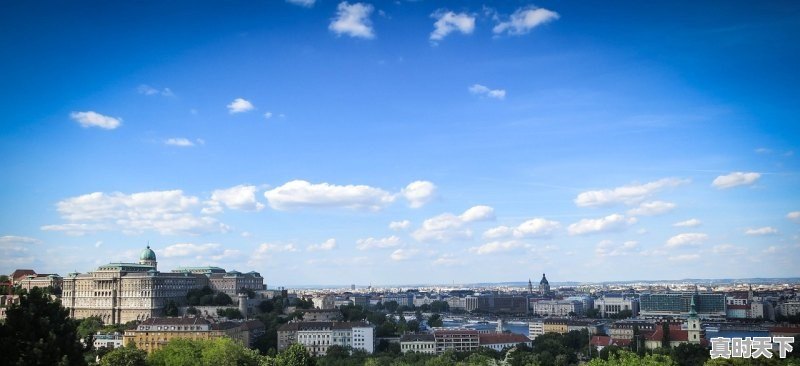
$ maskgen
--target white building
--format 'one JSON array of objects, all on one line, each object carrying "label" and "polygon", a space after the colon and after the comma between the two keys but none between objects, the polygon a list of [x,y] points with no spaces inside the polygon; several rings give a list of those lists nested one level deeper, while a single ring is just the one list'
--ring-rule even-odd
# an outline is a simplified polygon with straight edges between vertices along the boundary
[{"label": "white building", "polygon": [[638,315],[639,311],[639,304],[638,300],[621,296],[614,296],[608,295],[594,301],[594,307],[600,314],[604,318],[614,315],[622,311],[627,310],[631,311],[634,317]]},{"label": "white building", "polygon": [[428,354],[436,354],[436,344],[434,334],[406,334],[401,336],[400,343],[402,353],[413,352]]},{"label": "white building", "polygon": [[374,326],[364,322],[291,322],[281,326],[278,330],[278,350],[284,350],[294,343],[302,344],[312,355],[324,356],[330,346],[335,345],[363,350],[368,353],[373,353],[375,340],[374,333]]},{"label": "white building", "polygon": [[321,309],[325,310],[330,309],[335,309],[335,297],[331,295],[324,295],[322,296],[315,296],[312,300],[313,304],[316,309]]},{"label": "white building", "polygon": [[778,304],[776,308],[778,314],[785,316],[792,316],[797,315],[800,311],[800,301],[789,301]]},{"label": "white building", "polygon": [[562,317],[583,313],[582,303],[579,301],[555,300],[544,300],[533,303],[533,307],[532,312],[541,316],[555,316]]},{"label": "white building", "polygon": [[456,309],[464,310],[466,307],[466,300],[465,298],[455,297],[450,297],[446,300],[451,310]]},{"label": "white building", "polygon": [[118,348],[123,346],[123,334],[117,333],[115,332],[106,334],[102,333],[98,333],[94,335],[94,341],[93,343],[94,349],[98,349],[102,347],[113,348]]},{"label": "white building", "polygon": [[538,336],[544,334],[544,323],[542,320],[538,320],[529,323],[529,338],[533,340],[534,339]]}]

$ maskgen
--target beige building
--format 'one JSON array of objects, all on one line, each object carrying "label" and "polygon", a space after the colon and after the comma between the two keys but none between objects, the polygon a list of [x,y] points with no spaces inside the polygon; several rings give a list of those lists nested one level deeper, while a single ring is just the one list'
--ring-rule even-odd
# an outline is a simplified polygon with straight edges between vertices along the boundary
[{"label": "beige building", "polygon": [[139,349],[145,351],[149,354],[161,348],[172,339],[181,338],[196,340],[206,340],[221,337],[225,335],[224,330],[213,329],[210,322],[201,318],[196,317],[194,318],[150,318],[141,323],[133,330],[126,330],[124,336],[124,345],[133,344]]},{"label": "beige building", "polygon": [[56,274],[31,274],[20,279],[17,283],[21,288],[29,291],[35,287],[43,288],[47,288],[51,286],[57,289],[62,287],[63,283],[63,278]]},{"label": "beige building", "polygon": [[442,353],[451,349],[457,352],[473,351],[479,348],[480,344],[479,335],[478,331],[469,329],[438,329],[433,332],[436,344],[436,353]]},{"label": "beige building", "polygon": [[402,353],[413,352],[428,354],[436,354],[436,344],[434,335],[430,334],[406,334],[401,336],[400,341],[401,349]]},{"label": "beige building", "polygon": [[219,267],[201,267],[186,269],[180,269],[170,272],[158,272],[155,252],[148,246],[142,251],[138,263],[111,263],[99,267],[94,272],[84,273],[71,273],[63,280],[62,303],[70,312],[70,316],[79,319],[97,315],[105,324],[119,324],[135,320],[140,321],[150,318],[162,316],[164,307],[172,300],[179,306],[185,304],[188,291],[208,286],[229,294],[235,299],[235,293],[245,288],[263,289],[263,278],[256,272],[245,274],[234,271],[227,273]]}]

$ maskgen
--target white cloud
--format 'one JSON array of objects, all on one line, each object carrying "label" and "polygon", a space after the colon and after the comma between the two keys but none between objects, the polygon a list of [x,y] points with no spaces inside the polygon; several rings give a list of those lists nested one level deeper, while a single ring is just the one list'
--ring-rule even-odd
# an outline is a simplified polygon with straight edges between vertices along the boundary
[{"label": "white cloud", "polygon": [[668,260],[673,261],[692,261],[696,260],[700,258],[700,254],[682,254],[680,255],[672,256],[668,257]]},{"label": "white cloud", "polygon": [[169,97],[174,96],[174,94],[170,88],[158,89],[148,85],[142,83],[137,89],[138,93],[149,96],[155,95],[159,95]]},{"label": "white cloud", "polygon": [[329,29],[339,36],[343,34],[360,38],[371,39],[375,37],[370,16],[374,9],[373,5],[362,3],[358,3],[350,4],[345,1],[338,4],[336,16],[329,25]]},{"label": "white cloud", "polygon": [[611,189],[588,191],[580,193],[574,200],[575,204],[580,207],[592,207],[607,206],[619,204],[625,204],[630,205],[637,204],[653,194],[665,188],[678,186],[689,182],[688,181],[676,178],[664,178],[659,180],[643,184],[632,184]]},{"label": "white cloud", "polygon": [[699,226],[703,223],[701,221],[695,218],[679,222],[673,224],[674,227],[694,227]]},{"label": "white cloud", "polygon": [[122,123],[122,119],[118,117],[116,118],[100,114],[93,111],[87,111],[85,112],[73,112],[70,114],[70,118],[79,123],[83,128],[96,127],[109,130],[118,128]]},{"label": "white cloud", "polygon": [[454,255],[450,254],[444,254],[435,259],[432,263],[433,265],[446,266],[450,266],[463,264],[463,261],[455,257]]},{"label": "white cloud", "polygon": [[792,211],[794,212],[789,212],[786,216],[786,218],[792,221],[800,223],[800,211]]},{"label": "white cloud", "polygon": [[708,240],[708,235],[704,233],[682,233],[669,238],[666,243],[666,246],[671,248],[684,246],[695,245],[699,245]]},{"label": "white cloud", "polygon": [[181,147],[191,147],[196,145],[192,142],[192,141],[185,138],[170,138],[166,140],[163,142],[167,145]]},{"label": "white cloud", "polygon": [[227,106],[230,114],[233,114],[247,112],[253,110],[254,108],[253,104],[249,101],[245,99],[241,98],[236,98],[229,104]]},{"label": "white cloud", "polygon": [[227,208],[232,209],[248,211],[260,211],[265,207],[263,203],[258,202],[256,198],[257,187],[250,185],[238,185],[230,188],[214,190],[210,200],[205,203],[210,206],[204,209],[203,213],[215,213],[221,211],[221,204],[224,204]]},{"label": "white cloud", "polygon": [[763,251],[763,252],[767,254],[774,254],[778,252],[779,250],[780,249],[776,246],[770,246]]},{"label": "white cloud", "polygon": [[198,244],[188,243],[179,243],[168,246],[159,252],[165,258],[195,256],[200,255],[221,248],[221,244],[216,243]]},{"label": "white cloud", "polygon": [[483,85],[479,84],[474,84],[468,88],[469,92],[476,95],[486,96],[487,97],[501,100],[505,98],[507,92],[503,89],[491,89]]},{"label": "white cloud", "polygon": [[285,0],[289,3],[300,6],[309,8],[314,6],[316,0]]},{"label": "white cloud", "polygon": [[366,250],[376,248],[389,248],[398,246],[400,243],[400,238],[396,236],[389,236],[391,237],[379,238],[375,238],[371,237],[357,240],[356,244],[357,249],[362,250]]},{"label": "white cloud", "polygon": [[570,235],[580,235],[612,231],[620,231],[637,222],[637,220],[632,217],[627,218],[623,215],[619,214],[613,214],[597,219],[583,219],[568,226],[568,231]]},{"label": "white cloud", "polygon": [[629,210],[627,214],[634,216],[655,216],[664,214],[670,212],[677,206],[673,203],[662,201],[652,201],[650,202],[643,202],[636,208]]},{"label": "white cloud", "polygon": [[432,182],[426,181],[416,181],[407,185],[401,192],[404,198],[409,201],[409,206],[413,208],[417,208],[421,207],[430,201],[435,195],[436,187]]},{"label": "white cloud", "polygon": [[313,184],[303,180],[295,180],[263,193],[271,208],[278,210],[283,210],[305,208],[325,208],[329,207],[336,208],[379,210],[394,202],[395,196],[381,189],[363,185],[336,185],[325,183]]},{"label": "white cloud", "polygon": [[4,247],[12,245],[26,245],[35,244],[40,242],[40,240],[33,238],[21,236],[8,235],[0,237],[0,247]]},{"label": "white cloud", "polygon": [[560,17],[558,13],[547,9],[530,6],[529,7],[521,8],[515,11],[510,17],[508,21],[498,23],[493,29],[493,32],[498,35],[506,32],[510,35],[522,35],[527,33],[532,29],[538,26],[557,19]]},{"label": "white cloud", "polygon": [[468,223],[495,219],[494,210],[491,206],[479,205],[470,208],[458,216],[448,213],[441,214],[428,219],[423,222],[422,226],[411,234],[413,238],[419,241],[438,241],[445,242],[457,239],[467,239],[472,237],[472,230],[463,226]]},{"label": "white cloud", "polygon": [[756,153],[761,154],[768,154],[772,152],[772,149],[761,147],[763,148],[758,148],[754,150]]},{"label": "white cloud", "polygon": [[32,254],[39,250],[35,247],[40,241],[34,238],[19,236],[8,235],[0,237],[0,266],[4,267],[21,266],[30,266],[36,260],[36,256]]},{"label": "white cloud", "polygon": [[468,250],[471,252],[480,255],[490,254],[500,252],[506,252],[525,247],[525,244],[519,241],[515,240],[510,240],[508,241],[495,241],[487,243],[477,247],[473,247]]},{"label": "white cloud", "polygon": [[763,227],[759,228],[750,228],[745,231],[745,235],[757,236],[770,235],[774,235],[778,233],[778,230],[772,227]]},{"label": "white cloud", "polygon": [[266,112],[264,115],[265,119],[269,120],[270,119],[273,117],[273,113],[271,112]]},{"label": "white cloud", "polygon": [[262,243],[255,251],[251,259],[263,259],[268,257],[273,254],[278,253],[292,252],[296,252],[298,250],[294,244],[282,244]]},{"label": "white cloud", "polygon": [[639,245],[637,241],[626,241],[620,245],[615,245],[612,241],[608,240],[603,240],[596,245],[595,251],[596,255],[600,257],[605,257],[622,256],[626,255],[633,254]]},{"label": "white cloud", "polygon": [[484,205],[478,205],[470,208],[460,215],[459,217],[463,222],[486,221],[495,219],[494,209],[492,207]]},{"label": "white cloud", "polygon": [[431,17],[438,20],[434,23],[434,30],[430,35],[430,41],[441,41],[449,34],[456,31],[466,34],[471,34],[475,27],[475,17],[466,13],[455,13],[451,11],[444,11],[440,10],[432,14]]},{"label": "white cloud", "polygon": [[723,175],[716,177],[711,185],[719,189],[726,189],[738,186],[745,185],[750,185],[756,182],[760,178],[761,174],[754,172],[733,172],[727,175]]},{"label": "white cloud", "polygon": [[78,235],[91,231],[112,230],[118,229],[127,234],[135,234],[150,230],[166,235],[184,233],[193,234],[211,232],[226,232],[229,228],[212,217],[197,217],[193,211],[201,205],[197,197],[184,195],[182,190],[171,190],[169,191],[153,191],[128,194],[117,192],[108,194],[101,192],[92,193],[66,199],[57,203],[57,209],[63,219],[69,222],[64,224],[41,226],[42,231],[62,231]]},{"label": "white cloud", "polygon": [[337,246],[336,240],[334,238],[330,238],[323,242],[324,243],[310,245],[307,249],[309,251],[327,251],[335,249]]},{"label": "white cloud", "polygon": [[410,259],[418,253],[418,250],[414,249],[398,249],[391,253],[390,258],[395,261],[402,261]]},{"label": "white cloud", "polygon": [[517,238],[530,237],[544,237],[552,235],[552,233],[560,228],[560,223],[556,221],[547,220],[543,218],[536,218],[525,221],[516,227],[500,226],[488,229],[483,234],[483,238],[490,239],[500,238],[512,235]]},{"label": "white cloud", "polygon": [[399,231],[403,230],[407,230],[410,227],[411,223],[409,220],[403,220],[401,221],[396,221],[390,222],[389,227],[392,230]]}]

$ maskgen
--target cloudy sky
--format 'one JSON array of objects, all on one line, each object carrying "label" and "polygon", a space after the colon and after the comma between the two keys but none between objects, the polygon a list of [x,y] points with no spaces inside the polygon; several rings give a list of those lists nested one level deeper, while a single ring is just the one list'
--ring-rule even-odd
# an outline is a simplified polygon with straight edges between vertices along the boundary
[{"label": "cloudy sky", "polygon": [[343,2],[318,0],[268,1],[141,1],[5,2],[0,10],[0,182],[0,273],[28,267],[40,272],[86,272],[111,261],[135,261],[148,241],[158,255],[160,270],[189,265],[216,265],[232,270],[261,272],[269,285],[379,284],[523,281],[545,273],[554,281],[798,276],[800,257],[800,75],[800,2],[704,2],[470,1],[448,2],[418,1]]}]

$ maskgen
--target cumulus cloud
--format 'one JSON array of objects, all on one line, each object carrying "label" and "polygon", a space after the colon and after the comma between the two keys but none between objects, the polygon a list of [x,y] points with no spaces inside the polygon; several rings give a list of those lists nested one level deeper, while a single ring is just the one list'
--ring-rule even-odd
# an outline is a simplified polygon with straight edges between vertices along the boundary
[{"label": "cumulus cloud", "polygon": [[409,206],[413,208],[418,208],[423,206],[431,200],[435,195],[436,187],[432,182],[426,181],[416,181],[407,185],[401,192],[402,196],[409,202]]},{"label": "cumulus cloud", "polygon": [[309,8],[314,6],[316,0],[285,0],[289,3],[300,6]]},{"label": "cumulus cloud", "polygon": [[716,177],[711,185],[719,189],[726,189],[744,185],[751,185],[757,181],[762,174],[754,172],[733,172],[727,175],[723,175]]},{"label": "cumulus cloud", "polygon": [[390,258],[395,261],[402,261],[407,260],[415,256],[418,252],[418,250],[414,249],[401,249],[403,248],[395,250],[391,253]]},{"label": "cumulus cloud", "polygon": [[164,96],[170,97],[175,95],[169,88],[158,89],[148,85],[142,84],[137,88],[137,92],[144,95],[151,96],[159,95]]},{"label": "cumulus cloud", "polygon": [[375,238],[371,237],[357,240],[356,245],[357,249],[361,250],[365,250],[379,248],[389,248],[398,246],[400,243],[400,238],[396,236],[389,236],[391,237],[379,238]]},{"label": "cumulus cloud", "polygon": [[23,265],[28,265],[34,262],[35,257],[31,251],[31,249],[35,250],[34,246],[41,242],[40,240],[33,238],[21,236],[8,235],[0,237],[0,266],[7,267]]},{"label": "cumulus cloud", "polygon": [[666,246],[671,248],[685,246],[695,245],[699,245],[708,240],[708,235],[704,233],[682,233],[669,238],[666,243]]},{"label": "cumulus cloud", "polygon": [[239,250],[231,249],[225,249],[221,244],[215,243],[198,244],[188,243],[178,243],[165,247],[159,254],[166,258],[173,258],[190,257],[199,260],[206,259],[217,260],[233,258],[240,256],[241,252]]},{"label": "cumulus cloud", "polygon": [[230,209],[249,211],[260,211],[265,207],[263,203],[258,202],[256,198],[257,187],[250,185],[239,185],[225,189],[218,189],[213,191],[210,200],[205,202],[206,206],[202,212],[208,214],[220,212],[222,209],[222,205]]},{"label": "cumulus cloud", "polygon": [[657,192],[669,187],[675,187],[689,182],[687,180],[672,178],[664,178],[659,180],[643,184],[634,184],[618,187],[613,189],[597,190],[582,192],[574,199],[574,203],[580,207],[594,207],[609,206],[619,204],[623,204],[630,205],[637,204]]},{"label": "cumulus cloud", "polygon": [[701,221],[695,218],[694,218],[679,222],[673,224],[674,227],[694,227],[699,226],[703,223]]},{"label": "cumulus cloud", "polygon": [[526,34],[536,27],[543,24],[556,20],[560,17],[558,13],[547,9],[530,6],[518,9],[511,15],[507,21],[501,22],[495,25],[492,32],[498,35],[504,33],[511,35],[521,35]]},{"label": "cumulus cloud", "polygon": [[169,191],[154,191],[126,194],[118,192],[110,193],[96,192],[66,199],[57,203],[57,211],[67,223],[63,224],[42,226],[41,230],[52,231],[61,231],[78,235],[91,231],[112,230],[120,230],[128,234],[134,234],[146,231],[155,231],[165,235],[185,233],[194,234],[212,232],[226,232],[229,228],[212,217],[197,216],[194,211],[201,205],[197,197],[185,195],[182,190],[171,190]]},{"label": "cumulus cloud", "polygon": [[235,98],[231,103],[227,105],[227,110],[228,108],[230,114],[234,114],[246,112],[250,111],[254,109],[254,105],[249,101],[245,99],[241,98]]},{"label": "cumulus cloud", "polygon": [[501,100],[505,98],[507,92],[503,89],[490,89],[490,88],[480,84],[474,84],[468,88],[469,92],[475,95],[485,96],[490,98],[499,99]]},{"label": "cumulus cloud", "polygon": [[306,208],[338,208],[379,210],[394,202],[395,196],[381,189],[363,185],[337,185],[326,183],[313,184],[303,180],[295,180],[263,193],[271,208],[278,210],[284,210]]},{"label": "cumulus cloud", "polygon": [[792,221],[800,223],[800,211],[792,211],[794,212],[789,212],[786,216],[786,218]]},{"label": "cumulus cloud", "polygon": [[516,227],[500,226],[488,229],[483,233],[483,237],[487,239],[493,239],[511,236],[518,238],[529,237],[547,237],[560,228],[560,223],[556,221],[547,220],[543,218],[535,218],[525,221]]},{"label": "cumulus cloud", "polygon": [[263,114],[264,118],[268,120],[272,118],[273,117],[273,113],[271,112],[267,112]]},{"label": "cumulus cloud", "polygon": [[696,260],[700,258],[700,254],[680,254],[682,255],[677,255],[668,257],[668,260],[673,261],[692,261]]},{"label": "cumulus cloud", "polygon": [[165,139],[164,144],[171,146],[184,147],[190,147],[195,146],[195,143],[190,140],[186,138],[170,138],[166,140]]},{"label": "cumulus cloud", "polygon": [[336,240],[334,238],[330,238],[323,242],[324,243],[310,245],[307,249],[309,251],[329,251],[335,249],[337,246]]},{"label": "cumulus cloud", "polygon": [[627,214],[634,216],[655,216],[665,214],[673,210],[676,206],[676,204],[668,202],[662,201],[652,201],[650,202],[643,202],[636,208],[629,210]]},{"label": "cumulus cloud", "polygon": [[400,221],[396,221],[390,222],[389,227],[392,230],[399,231],[406,230],[410,227],[411,223],[409,220],[404,220]]},{"label": "cumulus cloud", "polygon": [[626,255],[633,254],[639,246],[638,241],[625,241],[620,246],[609,240],[603,240],[596,245],[595,251],[596,255],[600,257],[605,257],[622,256]]},{"label": "cumulus cloud", "polygon": [[772,227],[763,227],[759,228],[750,228],[745,231],[745,234],[748,235],[755,236],[774,235],[778,233],[778,230]]},{"label": "cumulus cloud", "polygon": [[258,247],[253,254],[252,259],[263,259],[267,258],[273,254],[280,253],[291,252],[295,252],[298,250],[294,244],[282,244],[266,243],[262,243]]},{"label": "cumulus cloud", "polygon": [[122,119],[118,117],[111,117],[92,111],[87,111],[83,112],[71,112],[70,117],[73,120],[79,123],[83,128],[96,127],[109,130],[117,129],[122,123]]},{"label": "cumulus cloud", "polygon": [[433,265],[444,266],[450,266],[463,264],[463,261],[457,258],[451,254],[444,254],[436,258],[432,263]]},{"label": "cumulus cloud", "polygon": [[507,241],[495,241],[487,243],[477,247],[473,247],[468,250],[471,252],[480,255],[491,254],[501,252],[506,252],[511,251],[522,248],[526,246],[525,244],[519,241],[515,240],[509,240]]},{"label": "cumulus cloud", "polygon": [[330,30],[337,34],[337,36],[346,35],[359,38],[371,39],[375,37],[370,16],[374,9],[373,5],[362,3],[358,3],[350,4],[345,1],[338,4],[336,16],[331,22],[329,26]]},{"label": "cumulus cloud", "polygon": [[430,35],[430,41],[441,41],[449,34],[456,31],[466,34],[471,34],[475,27],[475,17],[466,13],[456,13],[449,11],[440,10],[430,15],[437,21],[434,24],[434,30]]},{"label": "cumulus cloud", "polygon": [[613,214],[597,219],[583,219],[568,226],[568,231],[570,235],[582,235],[589,234],[612,231],[620,231],[637,222],[636,218],[630,217],[626,218],[624,215],[618,214]]},{"label": "cumulus cloud", "polygon": [[482,205],[478,205],[468,209],[458,216],[448,213],[441,214],[425,220],[420,228],[413,232],[410,236],[419,241],[434,241],[447,242],[456,239],[466,239],[472,237],[472,230],[464,226],[472,222],[493,220],[495,217],[493,207]]}]

